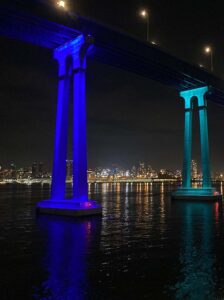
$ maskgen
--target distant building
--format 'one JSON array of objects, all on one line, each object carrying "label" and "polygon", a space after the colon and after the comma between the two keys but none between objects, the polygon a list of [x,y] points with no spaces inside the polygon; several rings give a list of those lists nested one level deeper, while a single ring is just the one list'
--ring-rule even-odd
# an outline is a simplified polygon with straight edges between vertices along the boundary
[{"label": "distant building", "polygon": [[42,177],[44,173],[44,167],[42,162],[39,163],[38,173],[39,177]]},{"label": "distant building", "polygon": [[137,175],[137,171],[135,166],[134,165],[131,169],[131,174],[130,174],[132,178],[135,178]]},{"label": "distant building", "polygon": [[88,181],[94,181],[96,178],[95,173],[92,169],[88,169],[87,171],[87,175]]},{"label": "distant building", "polygon": [[160,169],[158,176],[159,179],[171,179],[175,178],[175,173],[173,171],[165,169]]},{"label": "distant building", "polygon": [[140,162],[139,165],[137,175],[138,177],[142,178],[146,177],[147,172],[145,167],[145,163],[144,162]]},{"label": "distant building", "polygon": [[11,163],[10,166],[11,175],[11,179],[16,179],[16,165],[13,163]]},{"label": "distant building", "polygon": [[147,169],[147,177],[150,178],[151,178],[152,172],[153,174],[153,170],[150,164],[149,166],[148,164]]},{"label": "distant building", "polygon": [[167,172],[167,170],[165,169],[160,169],[159,173],[162,175],[165,175]]},{"label": "distant building", "polygon": [[37,178],[38,174],[38,171],[37,162],[33,162],[32,167],[32,178]]},{"label": "distant building", "polygon": [[198,168],[196,160],[192,160],[191,163],[191,178],[194,180],[198,179]]},{"label": "distant building", "polygon": [[182,171],[180,170],[176,170],[174,174],[175,178],[180,179],[182,178]]},{"label": "distant building", "polygon": [[71,180],[73,175],[73,160],[66,160],[66,178],[67,180]]}]

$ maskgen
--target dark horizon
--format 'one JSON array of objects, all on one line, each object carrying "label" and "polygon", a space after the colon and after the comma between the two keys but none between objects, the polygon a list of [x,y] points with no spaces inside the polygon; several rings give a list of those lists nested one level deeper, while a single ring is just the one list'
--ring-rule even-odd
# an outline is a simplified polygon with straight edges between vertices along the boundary
[{"label": "dark horizon", "polygon": [[[184,115],[183,104],[176,91],[160,84],[133,74],[88,60],[87,75],[87,110],[88,132],[88,150],[89,168],[94,168],[98,166],[117,164],[125,168],[142,161],[148,161],[154,168],[181,169],[183,156],[183,135]],[[10,164],[12,160],[16,163],[22,165],[28,165],[35,161],[42,161],[50,169],[53,153],[55,120],[57,97],[57,63],[53,60],[51,51],[7,39],[1,37],[0,61],[2,69],[0,85],[1,101],[1,110],[0,114],[2,122],[1,131],[0,165]],[[162,48],[177,56],[195,64],[201,63],[208,67],[209,59],[203,53],[203,47],[209,43],[215,48],[215,74],[222,75],[224,70],[224,64],[221,58],[224,50],[224,44],[222,40],[222,30],[217,30],[217,23],[220,29],[224,27],[224,23],[221,12],[223,4],[218,0],[215,6],[209,1],[203,1],[203,6],[195,3],[173,1],[172,5],[150,1],[150,6],[146,2],[139,6],[138,1],[115,1],[108,7],[101,1],[96,1],[92,4],[86,1],[78,1],[73,9],[79,13],[122,29],[141,38],[145,37],[145,22],[136,14],[141,7],[149,7],[151,12],[150,27],[150,38],[159,42]],[[219,171],[224,170],[224,142],[221,137],[224,108],[209,102],[208,107],[209,129],[212,170]],[[198,118],[195,113],[193,126],[194,130],[193,158],[200,162]],[[71,158],[71,145],[68,157]]]}]

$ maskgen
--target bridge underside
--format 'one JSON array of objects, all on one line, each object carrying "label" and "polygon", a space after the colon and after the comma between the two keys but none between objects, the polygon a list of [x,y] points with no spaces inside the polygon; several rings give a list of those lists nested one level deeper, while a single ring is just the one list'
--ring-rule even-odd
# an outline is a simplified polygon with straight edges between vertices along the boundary
[{"label": "bridge underside", "polygon": [[93,36],[94,42],[94,47],[89,57],[99,62],[126,70],[162,83],[181,91],[205,86],[210,86],[210,95],[208,95],[208,99],[220,104],[224,104],[224,81],[204,70],[176,58],[152,45],[110,28],[85,18],[74,15],[64,12],[58,12],[47,6],[39,4],[37,6],[33,5],[25,7],[10,5],[0,7],[0,35],[19,40],[50,49],[54,49],[74,39],[81,34]]}]

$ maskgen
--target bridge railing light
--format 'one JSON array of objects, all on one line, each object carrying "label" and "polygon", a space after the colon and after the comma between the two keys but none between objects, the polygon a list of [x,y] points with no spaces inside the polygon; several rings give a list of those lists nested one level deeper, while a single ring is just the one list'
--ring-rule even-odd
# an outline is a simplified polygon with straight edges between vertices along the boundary
[{"label": "bridge railing light", "polygon": [[151,44],[157,46],[159,44],[155,41],[153,40],[152,39]]}]

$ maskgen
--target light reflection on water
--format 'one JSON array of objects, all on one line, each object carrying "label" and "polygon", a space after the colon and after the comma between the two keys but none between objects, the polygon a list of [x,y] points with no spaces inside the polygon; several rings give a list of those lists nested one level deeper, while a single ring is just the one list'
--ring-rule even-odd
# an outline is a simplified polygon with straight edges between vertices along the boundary
[{"label": "light reflection on water", "polygon": [[[197,300],[221,298],[224,291],[224,265],[223,252],[224,248],[223,231],[223,225],[224,215],[221,203],[203,203],[170,202],[170,192],[175,188],[175,184],[129,183],[89,184],[90,198],[100,201],[103,207],[103,218],[96,217],[75,219],[49,216],[35,216],[35,202],[49,197],[49,187],[45,185],[21,186],[0,186],[0,286],[1,300],[20,299],[64,300],[105,299],[188,299]],[[222,183],[219,188],[223,189]]]},{"label": "light reflection on water", "polygon": [[183,217],[181,250],[179,256],[179,261],[182,267],[180,271],[179,279],[175,285],[176,295],[175,299],[193,299],[197,300],[210,299],[215,299],[215,284],[216,280],[214,247],[213,242],[213,211],[214,205],[209,203],[204,204],[198,203],[183,203],[178,207],[182,212]]},{"label": "light reflection on water", "polygon": [[38,224],[41,230],[46,232],[47,236],[46,250],[46,254],[43,258],[43,266],[46,270],[48,274],[47,278],[42,283],[40,287],[36,287],[36,290],[33,296],[37,299],[42,299],[44,294],[45,299],[84,299],[88,290],[87,271],[88,273],[88,257],[93,248],[95,252],[99,245],[99,241],[101,222],[100,218],[86,218],[82,222],[78,221],[77,222],[68,218],[59,218],[50,216],[38,216]]}]

